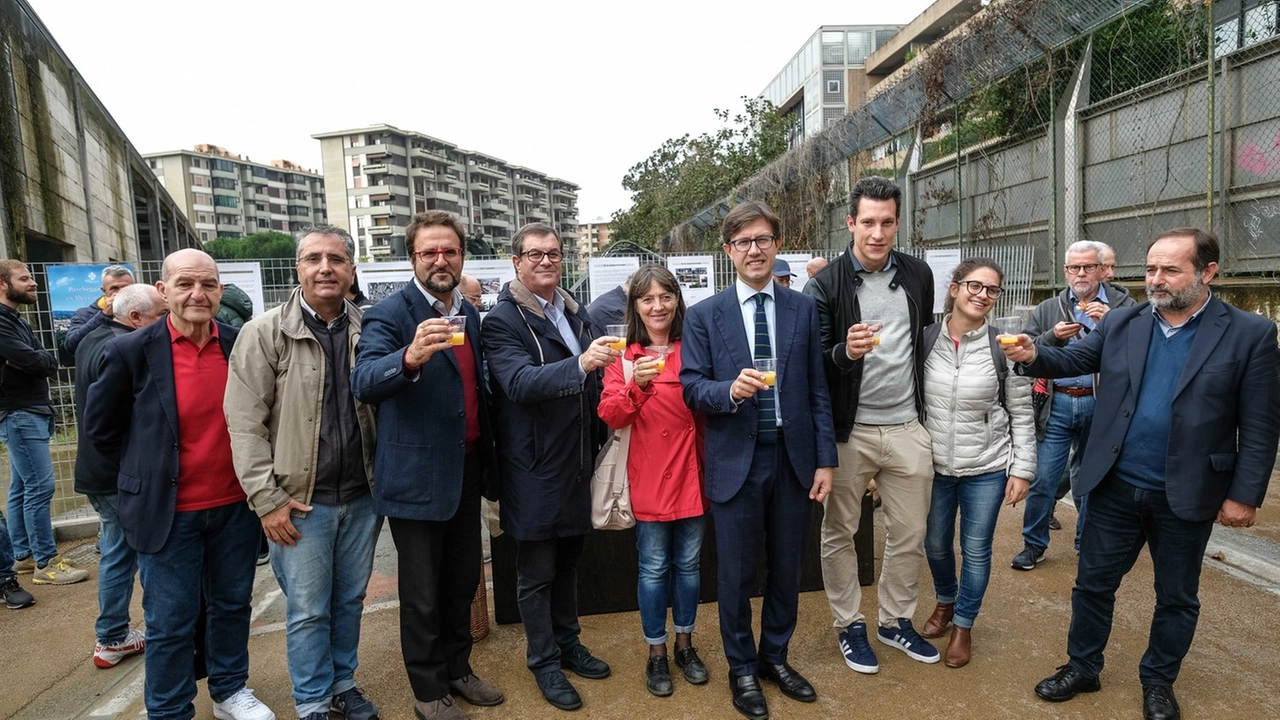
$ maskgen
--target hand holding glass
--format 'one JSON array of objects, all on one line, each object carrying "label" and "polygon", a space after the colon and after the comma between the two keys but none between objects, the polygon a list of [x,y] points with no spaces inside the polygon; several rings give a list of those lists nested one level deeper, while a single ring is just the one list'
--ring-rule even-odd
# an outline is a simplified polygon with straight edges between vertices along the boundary
[{"label": "hand holding glass", "polygon": [[864,319],[862,322],[868,329],[875,328],[872,340],[872,347],[878,347],[881,343],[881,338],[880,333],[883,328],[881,321]]},{"label": "hand holding glass", "polygon": [[666,358],[668,351],[668,346],[646,346],[644,349],[646,355],[656,360],[655,366],[659,374],[665,370]]},{"label": "hand holding glass", "polygon": [[997,337],[1001,345],[1012,345],[1017,343],[1017,337],[1021,332],[1023,322],[1021,318],[1016,316],[997,317],[994,322],[999,334]]},{"label": "hand holding glass", "polygon": [[754,360],[754,369],[761,373],[763,382],[769,387],[773,387],[776,382],[776,371],[775,360],[772,358],[758,359]]},{"label": "hand holding glass", "polygon": [[608,344],[612,349],[621,352],[626,349],[626,325],[606,325],[606,335],[617,338],[617,340]]},{"label": "hand holding glass", "polygon": [[464,344],[465,340],[465,327],[466,323],[465,316],[458,315],[449,317],[447,319],[451,335],[449,341],[452,346],[460,346]]}]

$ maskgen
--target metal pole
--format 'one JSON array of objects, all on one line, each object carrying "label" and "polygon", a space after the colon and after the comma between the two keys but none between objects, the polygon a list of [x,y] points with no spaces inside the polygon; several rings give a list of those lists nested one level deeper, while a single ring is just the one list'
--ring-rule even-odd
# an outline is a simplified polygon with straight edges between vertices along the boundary
[{"label": "metal pole", "polygon": [[955,181],[957,200],[957,246],[963,249],[964,235],[963,189],[961,158],[961,149],[962,136],[959,112],[959,104],[954,104],[953,109],[955,120],[954,134],[956,139],[955,169],[956,177]]},{"label": "metal pole", "polygon": [[[1052,51],[1047,56],[1049,83],[1049,145],[1051,162],[1050,181],[1051,186],[1048,228],[1052,259],[1064,256],[1059,247],[1060,239],[1058,229],[1060,212],[1058,187],[1059,167],[1058,142],[1059,138],[1056,103],[1056,89],[1054,83],[1054,67]],[[1051,261],[1049,265],[1050,269],[1050,283],[1052,287],[1057,287],[1058,265],[1056,261]]]},{"label": "metal pole", "polygon": [[1206,0],[1207,16],[1207,50],[1208,54],[1207,69],[1207,126],[1206,149],[1207,154],[1206,173],[1206,228],[1212,230],[1214,226],[1215,171],[1214,170],[1216,122],[1215,82],[1216,68],[1216,46],[1213,16],[1213,0]]}]

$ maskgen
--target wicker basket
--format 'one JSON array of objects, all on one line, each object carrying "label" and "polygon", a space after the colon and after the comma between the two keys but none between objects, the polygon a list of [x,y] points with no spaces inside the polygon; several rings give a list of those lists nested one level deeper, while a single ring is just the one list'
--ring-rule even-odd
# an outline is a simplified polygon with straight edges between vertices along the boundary
[{"label": "wicker basket", "polygon": [[474,642],[486,638],[490,631],[485,575],[483,562],[481,562],[480,580],[471,605],[471,616],[470,631]]}]

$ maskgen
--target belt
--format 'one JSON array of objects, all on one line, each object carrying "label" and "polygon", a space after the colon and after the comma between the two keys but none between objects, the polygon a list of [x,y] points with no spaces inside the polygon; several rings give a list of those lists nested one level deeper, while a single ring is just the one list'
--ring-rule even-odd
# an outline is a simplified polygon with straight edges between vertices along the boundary
[{"label": "belt", "polygon": [[1082,397],[1094,395],[1094,391],[1092,387],[1074,387],[1054,386],[1054,391],[1073,397]]}]

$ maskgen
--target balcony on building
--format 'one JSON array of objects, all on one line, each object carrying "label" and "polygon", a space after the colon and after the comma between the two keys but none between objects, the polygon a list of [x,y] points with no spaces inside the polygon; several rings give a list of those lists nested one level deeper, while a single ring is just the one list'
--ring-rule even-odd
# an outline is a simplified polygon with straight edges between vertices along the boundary
[{"label": "balcony on building", "polygon": [[480,210],[500,212],[505,214],[510,212],[510,208],[509,204],[501,200],[490,199],[480,205]]},{"label": "balcony on building", "polygon": [[490,185],[486,182],[473,179],[469,187],[472,190],[488,193],[490,190]]},{"label": "balcony on building", "polygon": [[389,168],[388,164],[382,163],[378,163],[376,164],[370,164],[362,166],[361,168],[364,174],[368,175],[385,173],[389,172]]},{"label": "balcony on building", "polygon": [[459,203],[461,199],[459,195],[448,192],[437,190],[430,190],[422,194],[422,198],[429,200],[437,200],[454,203]]},{"label": "balcony on building", "polygon": [[351,156],[363,155],[371,159],[384,157],[388,155],[389,149],[388,145],[380,143],[367,145],[350,147],[344,149],[344,155]]},{"label": "balcony on building", "polygon": [[374,225],[367,228],[368,234],[371,236],[388,236],[393,234],[394,228],[389,225]]},{"label": "balcony on building", "polygon": [[420,178],[428,180],[435,180],[437,176],[436,172],[429,168],[425,167],[410,167],[409,172],[409,176],[412,178]]},{"label": "balcony on building", "polygon": [[545,183],[530,177],[518,177],[515,182],[517,186],[523,186],[542,190],[546,188]]},{"label": "balcony on building", "polygon": [[371,243],[368,248],[369,255],[375,257],[386,257],[391,255],[391,246],[389,243],[383,244],[375,244]]}]

